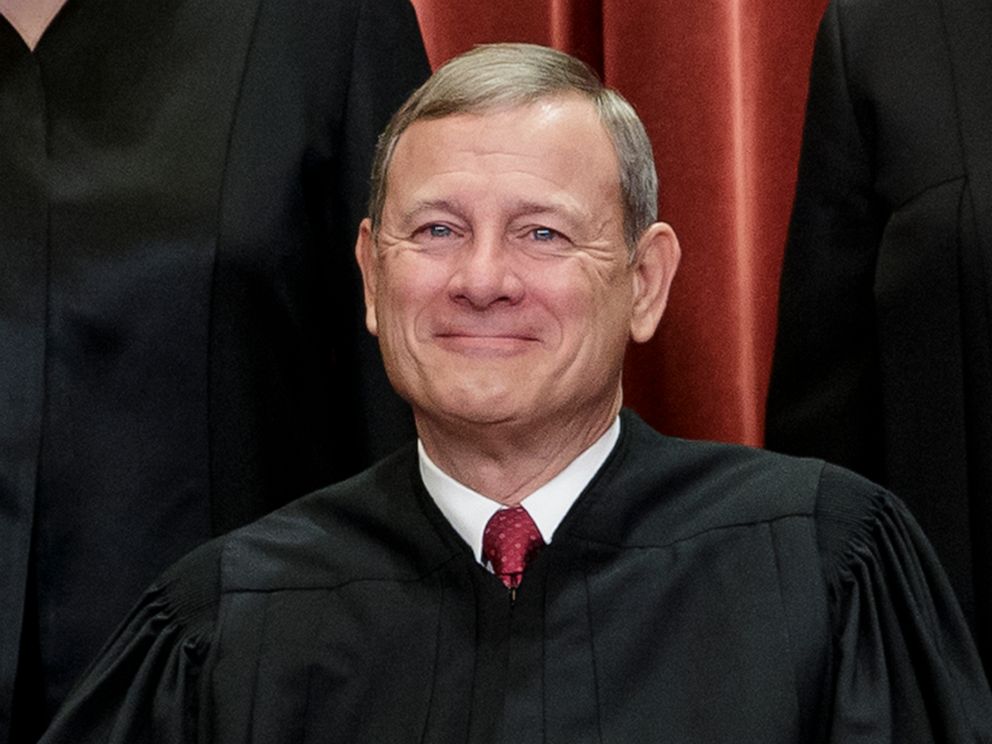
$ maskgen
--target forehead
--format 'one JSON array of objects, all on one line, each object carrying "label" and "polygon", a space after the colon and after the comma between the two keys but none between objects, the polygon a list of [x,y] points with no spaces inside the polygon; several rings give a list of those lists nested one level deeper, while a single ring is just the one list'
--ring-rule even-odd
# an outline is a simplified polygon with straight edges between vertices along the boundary
[{"label": "forehead", "polygon": [[577,198],[608,199],[619,205],[619,167],[615,149],[592,102],[577,96],[565,96],[479,113],[464,113],[415,122],[399,137],[390,166],[386,198],[405,199],[430,186],[437,188],[472,185],[495,188],[504,185],[527,191],[569,194]]}]

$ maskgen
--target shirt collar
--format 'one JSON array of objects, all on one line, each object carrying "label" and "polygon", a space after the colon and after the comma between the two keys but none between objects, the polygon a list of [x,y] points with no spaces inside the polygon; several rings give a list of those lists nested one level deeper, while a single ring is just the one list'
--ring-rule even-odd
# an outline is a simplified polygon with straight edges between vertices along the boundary
[{"label": "shirt collar", "polygon": [[[589,483],[606,460],[618,440],[620,432],[620,421],[618,416],[606,432],[556,476],[521,501],[533,519],[546,543],[550,544],[555,531],[579,495]],[[428,456],[421,442],[418,439],[419,469],[424,485],[441,512],[458,533],[473,550],[477,560],[482,563],[482,538],[485,525],[493,514],[503,506],[456,481],[438,467]]]}]

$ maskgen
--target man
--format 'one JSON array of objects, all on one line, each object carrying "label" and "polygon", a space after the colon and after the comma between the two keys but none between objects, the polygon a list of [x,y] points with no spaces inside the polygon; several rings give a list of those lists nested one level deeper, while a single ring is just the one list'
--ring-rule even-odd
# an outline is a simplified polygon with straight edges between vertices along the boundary
[{"label": "man", "polygon": [[655,221],[656,185],[650,146],[635,113],[574,58],[527,44],[478,48],[446,65],[404,105],[379,141],[370,216],[362,225],[356,250],[365,281],[368,327],[379,339],[391,381],[414,408],[420,440],[359,476],[310,496],[181,560],[154,585],[57,719],[44,742],[304,742],[711,742],[992,741],[992,704],[963,621],[930,550],[895,498],[864,480],[818,461],[796,460],[738,447],[663,438],[621,406],[621,366],[627,339],[647,340],[659,322],[680,251],[671,227]]},{"label": "man", "polygon": [[814,56],[798,184],[782,276],[778,333],[768,401],[767,446],[782,452],[827,458],[881,483],[904,499],[937,551],[971,625],[988,673],[992,674],[992,390],[992,106],[992,5],[988,0],[834,0],[823,18]]}]

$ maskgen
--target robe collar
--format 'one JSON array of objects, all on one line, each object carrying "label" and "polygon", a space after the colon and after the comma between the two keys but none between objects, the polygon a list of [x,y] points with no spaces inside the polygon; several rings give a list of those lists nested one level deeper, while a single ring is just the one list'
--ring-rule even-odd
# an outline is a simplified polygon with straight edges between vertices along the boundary
[{"label": "robe collar", "polygon": [[[618,416],[606,432],[552,479],[522,500],[521,505],[527,509],[540,531],[545,543],[550,544],[555,531],[576,500],[608,458],[620,436],[620,420]],[[420,476],[428,493],[446,519],[465,542],[470,546],[477,561],[482,562],[482,537],[485,526],[492,515],[504,506],[458,482],[438,467],[428,456],[421,442],[417,440]]]}]

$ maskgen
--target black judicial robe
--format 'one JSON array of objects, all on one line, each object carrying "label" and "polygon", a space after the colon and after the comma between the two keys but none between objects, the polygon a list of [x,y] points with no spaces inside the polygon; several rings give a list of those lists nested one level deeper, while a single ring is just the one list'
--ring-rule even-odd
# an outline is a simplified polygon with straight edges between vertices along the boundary
[{"label": "black judicial robe", "polygon": [[69,0],[32,53],[0,16],[0,742],[26,742],[32,722],[11,723],[11,714],[48,717],[153,578],[193,547],[321,486],[360,471],[413,436],[410,415],[388,387],[373,341],[363,329],[360,285],[352,256],[357,224],[364,214],[374,141],[389,116],[429,72],[413,10],[406,0]]},{"label": "black judicial robe", "polygon": [[767,447],[790,454],[820,457],[852,469],[892,490],[907,504],[938,553],[971,623],[988,671],[992,675],[992,223],[992,3],[987,0],[834,0],[823,18],[814,55],[798,181],[782,275],[778,330],[766,417]]},{"label": "black judicial robe", "polygon": [[43,740],[45,744],[172,742],[260,743],[345,742],[552,742],[715,742],[808,743],[896,742],[900,744],[992,741],[992,701],[969,634],[941,569],[916,525],[890,493],[834,466],[744,448],[664,438],[625,411],[619,444],[524,577],[514,603],[501,583],[480,566],[425,493],[412,446],[347,482],[321,490],[231,535],[202,547],[163,574],[123,625]]}]

